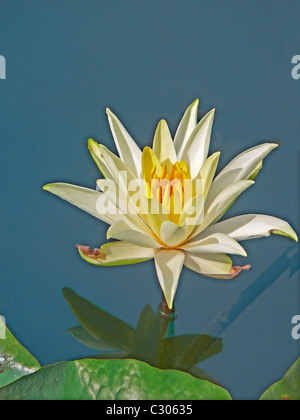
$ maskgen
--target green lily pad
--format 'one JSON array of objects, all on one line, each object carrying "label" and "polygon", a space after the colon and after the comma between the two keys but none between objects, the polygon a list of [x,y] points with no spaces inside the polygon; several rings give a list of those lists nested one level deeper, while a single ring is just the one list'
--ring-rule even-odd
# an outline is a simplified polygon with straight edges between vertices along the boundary
[{"label": "green lily pad", "polygon": [[283,379],[270,387],[263,395],[259,400],[300,400],[300,357],[296,363],[292,366]]},{"label": "green lily pad", "polygon": [[15,338],[4,324],[0,317],[0,329],[6,333],[0,337],[6,337],[0,340],[0,388],[5,386],[9,384],[26,375],[31,374],[40,368],[40,366],[36,359],[24,348],[21,345]]},{"label": "green lily pad", "polygon": [[229,393],[224,389],[209,382],[196,379],[190,375],[182,372],[156,369],[144,363],[133,360],[93,360],[87,359],[79,361],[60,363],[40,370],[33,374],[22,378],[16,382],[0,390],[0,400],[231,400]]}]

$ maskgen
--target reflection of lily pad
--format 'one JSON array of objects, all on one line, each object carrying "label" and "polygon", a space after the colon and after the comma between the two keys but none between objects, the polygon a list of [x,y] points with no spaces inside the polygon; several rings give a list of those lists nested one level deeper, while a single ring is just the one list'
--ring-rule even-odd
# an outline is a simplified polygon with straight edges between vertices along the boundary
[{"label": "reflection of lily pad", "polygon": [[96,356],[97,359],[125,358],[138,360],[160,369],[172,369],[187,372],[199,379],[205,379],[217,384],[217,381],[201,370],[195,368],[197,364],[221,352],[223,348],[222,338],[217,338],[206,335],[190,335],[168,336],[169,326],[173,324],[175,318],[163,316],[160,312],[154,313],[148,304],[141,311],[136,329],[134,329],[124,322],[76,294],[72,289],[64,288],[63,293],[74,314],[82,325],[68,330],[76,340],[90,348],[105,351],[114,351],[114,353],[106,353]]},{"label": "reflection of lily pad", "polygon": [[36,359],[24,348],[21,345],[14,337],[8,329],[3,325],[3,322],[0,317],[1,330],[5,331],[6,339],[0,339],[0,387],[3,387],[15,381],[21,377],[30,374],[34,372],[40,368],[40,366]]},{"label": "reflection of lily pad", "polygon": [[223,349],[223,342],[221,338],[216,338],[205,335],[182,335],[164,339],[165,353],[173,356],[173,363],[175,363],[178,369],[182,370],[191,368],[199,363],[204,361],[215,355],[221,353]]},{"label": "reflection of lily pad", "polygon": [[198,380],[183,372],[155,369],[144,363],[131,360],[83,360],[81,361],[61,363],[40,370],[32,375],[22,378],[16,382],[0,390],[0,400],[231,400],[229,393],[222,388],[205,381]]},{"label": "reflection of lily pad", "polygon": [[88,347],[96,350],[107,351],[115,351],[116,349],[114,346],[110,345],[104,340],[102,340],[98,337],[97,339],[95,338],[86,331],[83,327],[80,326],[69,329],[68,331],[75,339],[84,345]]},{"label": "reflection of lily pad", "polygon": [[[64,296],[81,325],[89,335],[93,337],[95,341],[99,340],[99,344],[105,342],[110,349],[120,349],[130,351],[131,349],[134,336],[134,330],[126,323],[111,315],[79,296],[73,291],[71,289],[65,288],[63,290]],[[107,347],[102,349],[103,350],[107,350]],[[81,335],[81,339],[83,339],[83,335]]]},{"label": "reflection of lily pad", "polygon": [[265,392],[261,398],[261,400],[300,400],[300,357],[295,364],[291,368],[280,382],[278,382],[273,385]]}]

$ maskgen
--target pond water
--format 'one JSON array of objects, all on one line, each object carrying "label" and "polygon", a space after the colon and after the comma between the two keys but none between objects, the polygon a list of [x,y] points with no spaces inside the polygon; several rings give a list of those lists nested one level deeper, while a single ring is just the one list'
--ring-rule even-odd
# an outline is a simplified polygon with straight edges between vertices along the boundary
[{"label": "pond water", "polygon": [[[265,141],[280,140],[280,147],[267,158],[255,185],[241,196],[227,216],[249,213],[269,214],[288,220],[299,234],[299,111],[300,81],[292,77],[292,58],[299,53],[299,29],[300,7],[296,2],[179,1],[148,2],[144,1],[116,2],[78,0],[71,5],[57,0],[34,2],[11,2],[0,6],[1,55],[6,58],[6,80],[0,80],[2,200],[1,213],[1,279],[0,312],[15,335],[43,364],[97,355],[99,351],[88,349],[76,341],[66,330],[79,325],[62,296],[62,288],[69,287],[81,296],[135,328],[142,310],[154,323],[161,297],[153,262],[123,267],[93,267],[83,261],[75,248],[76,242],[96,247],[106,241],[106,225],[41,190],[47,182],[62,181],[93,188],[99,173],[87,151],[86,142],[90,136],[115,151],[105,114],[107,105],[119,116],[141,148],[151,143],[155,126],[160,118],[166,118],[173,133],[183,111],[194,98],[199,97],[201,113],[217,108],[211,151],[221,151],[220,169],[240,152]],[[236,264],[252,264],[252,270],[231,281],[209,279],[184,269],[176,298],[176,319],[170,334],[220,337],[209,344],[211,357],[199,363],[199,355],[209,351],[201,345],[185,355],[186,366],[199,369],[227,388],[235,399],[257,399],[271,384],[280,379],[299,356],[299,341],[292,339],[292,318],[299,313],[299,247],[287,237],[273,237],[244,242],[248,258],[233,258]],[[153,338],[148,346],[139,345],[139,359],[153,362]],[[175,360],[173,343],[164,350],[164,364],[170,353]],[[188,342],[185,337],[176,348],[177,355]],[[157,328],[149,322],[149,336],[153,337]]]}]

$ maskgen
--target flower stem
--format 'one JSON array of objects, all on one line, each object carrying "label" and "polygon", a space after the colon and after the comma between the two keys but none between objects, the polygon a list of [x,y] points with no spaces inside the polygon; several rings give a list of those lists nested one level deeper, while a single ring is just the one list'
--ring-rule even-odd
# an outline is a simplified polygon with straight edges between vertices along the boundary
[{"label": "flower stem", "polygon": [[163,335],[167,338],[174,337],[175,333],[174,332],[175,310],[174,305],[172,309],[169,308],[166,301],[166,300],[163,294],[163,296],[162,301],[159,307],[159,311],[161,318],[162,323],[161,324],[162,330],[166,333]]},{"label": "flower stem", "polygon": [[175,313],[175,310],[174,305],[172,309],[169,308],[164,295],[163,293],[162,300],[160,307],[160,311],[163,312],[161,313],[167,316],[171,315]]}]

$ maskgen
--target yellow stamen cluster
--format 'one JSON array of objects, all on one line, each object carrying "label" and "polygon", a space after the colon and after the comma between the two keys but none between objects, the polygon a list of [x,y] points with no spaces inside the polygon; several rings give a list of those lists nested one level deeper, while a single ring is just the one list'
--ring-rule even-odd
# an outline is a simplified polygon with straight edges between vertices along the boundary
[{"label": "yellow stamen cluster", "polygon": [[176,162],[174,165],[170,162],[165,162],[162,167],[161,170],[154,165],[151,172],[151,190],[154,198],[158,200],[162,204],[166,207],[169,203],[169,201],[174,194],[182,201],[184,193],[184,184],[186,179],[191,179],[185,161],[180,162]]},{"label": "yellow stamen cluster", "polygon": [[177,162],[173,164],[169,159],[162,163],[161,164],[152,149],[146,148],[143,155],[144,155],[143,175],[147,185],[148,197],[159,201],[170,216],[170,220],[176,222],[179,218],[185,203],[193,196],[194,190],[189,169],[185,161]]}]

